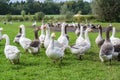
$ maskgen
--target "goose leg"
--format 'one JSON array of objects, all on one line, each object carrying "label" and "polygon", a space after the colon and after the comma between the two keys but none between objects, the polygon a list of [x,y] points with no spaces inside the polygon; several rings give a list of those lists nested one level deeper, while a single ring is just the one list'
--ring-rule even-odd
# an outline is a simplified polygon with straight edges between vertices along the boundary
[{"label": "goose leg", "polygon": [[103,61],[104,63],[104,60],[100,54],[99,57],[102,63]]},{"label": "goose leg", "polygon": [[112,65],[111,64],[112,59],[108,60],[111,62],[108,64]]},{"label": "goose leg", "polygon": [[120,51],[117,58],[118,58],[118,61],[120,61]]},{"label": "goose leg", "polygon": [[27,50],[26,48],[25,53],[28,53],[28,49]]},{"label": "goose leg", "polygon": [[11,60],[11,63],[14,64],[14,62],[15,61]]}]

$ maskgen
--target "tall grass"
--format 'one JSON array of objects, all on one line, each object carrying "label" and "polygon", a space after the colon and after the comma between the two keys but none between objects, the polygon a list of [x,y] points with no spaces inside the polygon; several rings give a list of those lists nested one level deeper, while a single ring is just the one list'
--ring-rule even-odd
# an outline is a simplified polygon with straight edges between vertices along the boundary
[{"label": "tall grass", "polygon": [[[18,32],[18,27],[20,24],[24,24],[26,27],[26,37],[27,37],[33,40],[34,39],[33,28],[31,27],[32,23],[33,22],[13,22],[13,24],[8,24],[4,25],[3,23],[0,23],[0,26],[4,27],[3,34],[8,34],[10,38],[10,44],[12,45],[16,45],[20,50],[22,52],[20,60],[20,64],[14,65],[10,64],[9,60],[6,59],[4,54],[4,50],[5,40],[0,41],[0,80],[119,80],[120,78],[120,62],[114,60],[113,62],[112,60],[112,65],[110,65],[106,62],[107,63],[101,63],[98,56],[99,52],[99,50],[94,42],[97,35],[97,33],[89,33],[90,38],[91,42],[91,48],[85,54],[82,61],[78,60],[77,59],[74,55],[72,55],[69,49],[65,52],[65,56],[61,65],[60,65],[59,61],[57,64],[52,63],[52,61],[46,56],[44,47],[42,48],[37,56],[33,56],[32,54],[26,54],[24,50],[22,49],[20,45],[13,43],[13,40],[15,36]],[[70,38],[70,43],[68,44],[72,44],[74,43],[76,39],[76,34],[75,36],[74,32],[68,32],[68,34]],[[60,33],[61,32],[55,32],[57,36],[56,39],[59,37]],[[120,32],[118,32],[117,31],[116,36],[120,38]],[[115,23],[114,26],[120,26],[120,24],[119,23]],[[108,23],[98,23],[104,25],[108,25]],[[42,23],[37,23],[39,27],[39,25]],[[118,28],[120,29],[119,27],[116,28]],[[103,35],[105,34],[104,32]],[[40,33],[39,34],[40,36]]]}]

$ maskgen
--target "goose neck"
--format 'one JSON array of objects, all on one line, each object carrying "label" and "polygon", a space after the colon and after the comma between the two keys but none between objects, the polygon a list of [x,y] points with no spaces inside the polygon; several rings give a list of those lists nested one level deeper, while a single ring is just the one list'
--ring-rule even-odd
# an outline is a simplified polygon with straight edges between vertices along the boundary
[{"label": "goose neck", "polygon": [[53,50],[54,46],[54,38],[51,38],[49,46],[49,48],[52,48]]},{"label": "goose neck", "polygon": [[99,35],[102,39],[102,28],[99,28]]},{"label": "goose neck", "polygon": [[109,34],[110,30],[106,30],[106,39],[104,39],[108,42],[110,42],[110,39]]},{"label": "goose neck", "polygon": [[80,37],[83,37],[83,26],[81,26],[80,31]]},{"label": "goose neck", "polygon": [[65,35],[65,26],[62,26],[61,29],[61,35]]},{"label": "goose neck", "polygon": [[38,30],[36,30],[34,34],[35,34],[35,39],[39,39],[38,36]]},{"label": "goose neck", "polygon": [[50,38],[50,29],[46,29],[46,38]]},{"label": "goose neck", "polygon": [[25,27],[22,27],[22,36],[25,36]]},{"label": "goose neck", "polygon": [[114,37],[115,35],[115,27],[113,27],[112,32],[112,36],[110,37]]},{"label": "goose neck", "polygon": [[9,45],[10,44],[10,40],[8,36],[5,37],[6,41],[5,45]]},{"label": "goose neck", "polygon": [[88,36],[88,32],[89,28],[87,28],[85,32],[85,38],[89,43],[90,41]]}]

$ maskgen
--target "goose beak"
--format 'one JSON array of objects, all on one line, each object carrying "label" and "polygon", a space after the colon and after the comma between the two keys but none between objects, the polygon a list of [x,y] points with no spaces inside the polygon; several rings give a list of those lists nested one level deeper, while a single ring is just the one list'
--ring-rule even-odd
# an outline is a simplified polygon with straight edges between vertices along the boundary
[{"label": "goose beak", "polygon": [[0,28],[0,31],[3,31],[3,28]]}]

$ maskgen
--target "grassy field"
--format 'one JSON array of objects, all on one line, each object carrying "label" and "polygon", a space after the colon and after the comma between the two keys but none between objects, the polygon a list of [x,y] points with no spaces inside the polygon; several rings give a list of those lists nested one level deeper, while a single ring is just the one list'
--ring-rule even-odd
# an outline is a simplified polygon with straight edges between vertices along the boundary
[{"label": "grassy field", "polygon": [[[75,59],[77,58],[73,55],[71,53],[69,49],[65,52],[65,56],[61,65],[61,67],[59,63],[55,64],[53,64],[51,60],[46,56],[44,48],[41,48],[40,53],[39,52],[38,56],[33,56],[32,54],[28,54],[24,53],[24,51],[21,47],[21,46],[15,43],[13,43],[13,40],[16,35],[18,32],[18,27],[20,24],[24,24],[26,27],[26,36],[31,39],[34,39],[33,28],[31,28],[32,22],[16,22],[12,24],[8,24],[4,25],[1,21],[0,26],[2,26],[4,28],[3,32],[4,34],[8,34],[10,38],[10,44],[15,45],[19,48],[22,53],[21,55],[20,64],[16,65],[13,65],[5,58],[4,51],[5,40],[0,41],[0,80],[119,80],[120,78],[120,69],[119,71],[120,66],[120,62],[116,61],[112,61],[112,65],[110,65],[107,63],[101,63],[99,57],[98,58],[99,50],[96,45],[95,43],[95,39],[97,35],[97,33],[93,33],[95,32],[89,34],[91,42],[91,48],[85,54],[82,61]],[[68,44],[72,44],[75,42],[76,36],[73,32],[69,32],[68,34],[70,38],[70,43]],[[113,23],[113,26],[120,30],[119,25],[120,27],[120,23]],[[108,23],[98,23],[100,24],[104,26],[106,26],[110,24]],[[116,36],[120,38],[120,32],[118,32],[117,31]],[[60,33],[58,32],[56,32],[57,36],[56,39],[59,37]],[[39,26],[42,23],[38,23]],[[98,24],[97,22],[96,24]]]}]

